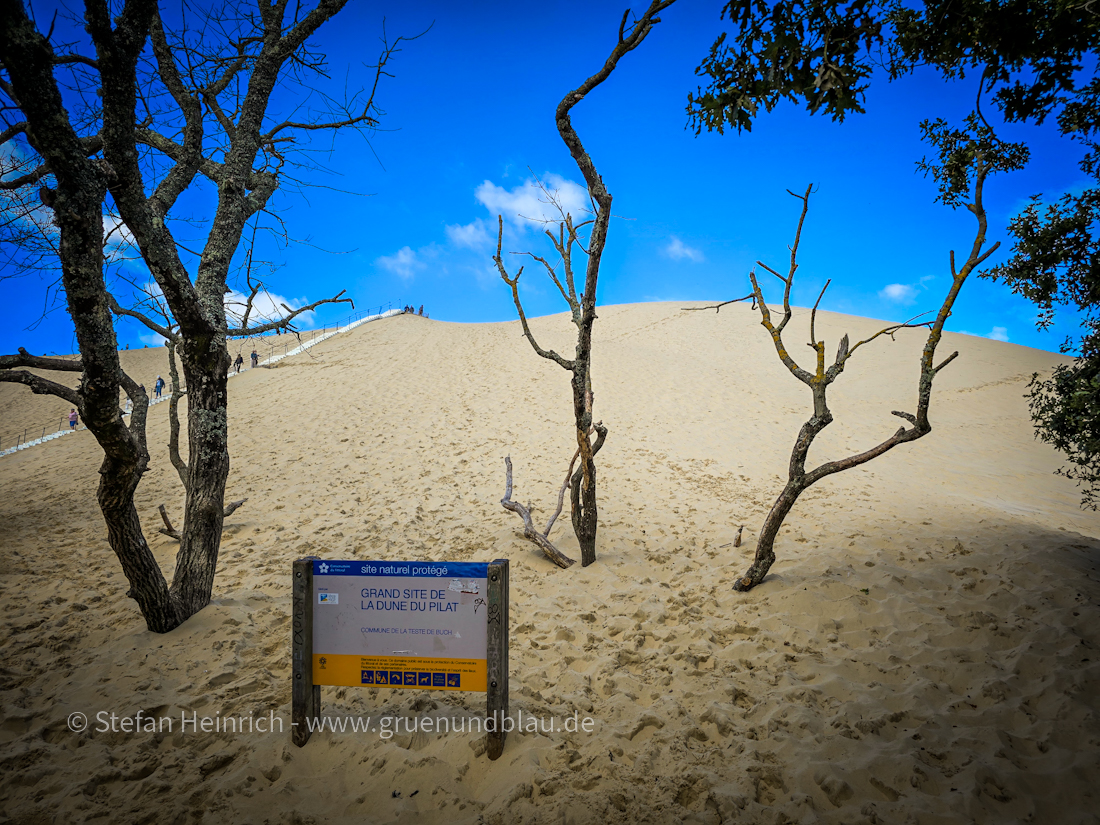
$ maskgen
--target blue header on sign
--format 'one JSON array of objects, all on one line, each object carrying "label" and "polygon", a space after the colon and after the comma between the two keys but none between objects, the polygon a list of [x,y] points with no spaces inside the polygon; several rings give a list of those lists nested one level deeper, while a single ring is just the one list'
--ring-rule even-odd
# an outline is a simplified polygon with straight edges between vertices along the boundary
[{"label": "blue header on sign", "polygon": [[452,562],[361,561],[345,561],[313,560],[313,572],[315,576],[379,576],[435,578],[452,577],[487,578],[488,563]]}]

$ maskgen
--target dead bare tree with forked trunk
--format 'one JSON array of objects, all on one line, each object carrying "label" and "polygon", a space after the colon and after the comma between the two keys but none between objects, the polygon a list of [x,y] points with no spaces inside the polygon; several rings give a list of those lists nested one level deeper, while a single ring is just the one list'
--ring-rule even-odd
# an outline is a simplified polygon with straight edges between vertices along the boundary
[{"label": "dead bare tree with forked trunk", "polygon": [[[792,375],[810,388],[813,400],[813,414],[801,428],[791,453],[787,482],[766,517],[759,534],[754,561],[745,574],[737,580],[733,589],[745,592],[762,582],[775,560],[774,545],[777,534],[801,493],[817,482],[833,474],[859,466],[901,445],[920,439],[933,430],[928,416],[934,377],[959,355],[954,352],[937,365],[934,357],[946,323],[966,278],[998,248],[999,242],[986,249],[987,218],[983,202],[983,188],[988,174],[1020,168],[1027,159],[1024,147],[999,141],[985,125],[970,117],[967,131],[952,130],[942,121],[921,124],[927,140],[939,150],[939,164],[922,160],[917,166],[940,183],[940,193],[937,199],[954,208],[969,194],[971,202],[964,204],[976,219],[977,229],[968,258],[957,270],[953,250],[950,255],[952,282],[934,321],[891,325],[850,347],[847,334],[841,338],[833,364],[826,367],[825,342],[815,336],[816,310],[829,284],[827,280],[811,312],[808,345],[815,351],[816,363],[813,373],[799,366],[787,350],[782,335],[792,315],[789,299],[796,271],[799,240],[808,209],[812,185],[801,195],[789,193],[802,201],[802,209],[790,255],[790,267],[785,277],[760,261],[756,263],[784,283],[782,319],[775,323],[753,271],[749,276],[762,324],[771,336],[779,358]],[[883,336],[891,336],[900,330],[927,326],[929,333],[921,355],[915,413],[892,411],[912,426],[901,426],[893,435],[866,451],[806,469],[807,455],[816,437],[834,420],[826,399],[827,388],[840,376],[857,349]]]},{"label": "dead bare tree with forked trunk", "polygon": [[[608,430],[601,422],[593,422],[593,397],[591,367],[592,328],[596,317],[596,298],[599,269],[607,238],[612,199],[571,122],[570,112],[577,103],[608,78],[621,58],[639,45],[660,20],[658,14],[675,0],[653,0],[643,14],[628,25],[630,10],[625,11],[619,27],[618,41],[601,69],[563,97],[554,114],[558,131],[586,182],[594,217],[575,226],[572,215],[563,212],[557,235],[547,229],[545,233],[553,245],[562,268],[562,277],[558,276],[557,265],[532,253],[526,253],[542,265],[568,305],[577,334],[574,358],[568,359],[539,345],[531,332],[519,297],[518,284],[523,267],[513,276],[509,275],[502,259],[503,220],[498,215],[498,245],[494,261],[502,278],[510,287],[525,337],[538,355],[552,361],[572,373],[573,405],[580,465],[570,480],[572,524],[580,546],[582,566],[588,566],[596,560],[595,544],[598,524],[595,457],[604,444]],[[587,257],[584,280],[579,292],[574,278],[573,261],[574,246]],[[580,229],[591,224],[587,248],[578,233]]]}]

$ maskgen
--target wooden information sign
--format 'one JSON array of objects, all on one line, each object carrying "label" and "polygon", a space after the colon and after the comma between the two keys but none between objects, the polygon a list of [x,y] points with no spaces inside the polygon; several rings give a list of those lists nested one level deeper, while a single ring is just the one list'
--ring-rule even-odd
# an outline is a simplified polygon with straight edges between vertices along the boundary
[{"label": "wooden information sign", "polygon": [[487,719],[494,719],[487,748],[491,760],[501,756],[505,735],[503,720],[508,714],[508,559],[488,563],[452,562],[330,561],[308,556],[293,563],[292,698],[293,741],[302,747],[312,734],[308,722],[320,717],[320,686],[366,686],[391,689],[461,690],[487,693]]}]

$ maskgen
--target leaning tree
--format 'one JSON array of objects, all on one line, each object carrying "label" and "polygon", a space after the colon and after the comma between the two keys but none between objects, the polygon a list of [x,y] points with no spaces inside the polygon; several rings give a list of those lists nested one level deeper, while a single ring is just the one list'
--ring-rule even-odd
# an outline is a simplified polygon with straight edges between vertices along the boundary
[{"label": "leaning tree", "polygon": [[1062,350],[1077,355],[1072,365],[1058,365],[1047,380],[1034,375],[1028,395],[1037,436],[1064,454],[1068,464],[1057,471],[1081,484],[1083,508],[1100,507],[1100,285],[1100,80],[1095,71],[1100,54],[1100,3],[1057,0],[917,0],[727,0],[721,14],[730,21],[696,70],[704,84],[688,97],[687,113],[696,131],[750,128],[756,116],[785,100],[803,104],[807,110],[843,120],[847,113],[863,111],[864,94],[873,79],[902,77],[920,67],[934,67],[944,78],[960,83],[972,78],[976,114],[989,127],[981,108],[984,96],[1007,122],[1048,124],[1085,150],[1079,164],[1089,183],[1052,199],[1039,195],[1007,225],[1013,244],[1010,260],[979,275],[999,281],[1038,305],[1037,327],[1048,329],[1059,307],[1074,307],[1081,315],[1081,335],[1068,337]]},{"label": "leaning tree", "polygon": [[[168,632],[210,602],[222,530],[225,487],[229,469],[226,411],[229,337],[286,328],[299,313],[342,297],[325,299],[266,323],[234,329],[225,309],[232,262],[247,223],[268,210],[271,197],[288,179],[295,136],[307,131],[370,127],[376,123],[375,89],[401,39],[384,47],[371,88],[322,112],[275,115],[269,111],[276,88],[308,87],[309,77],[324,76],[324,58],[308,44],[315,32],[346,5],[347,0],[320,0],[311,10],[279,0],[236,4],[216,13],[204,12],[198,29],[168,25],[155,0],[126,0],[114,17],[107,0],[87,0],[83,22],[91,54],[55,46],[53,27],[41,34],[19,0],[0,0],[0,92],[6,97],[2,132],[6,157],[35,158],[34,168],[0,182],[3,189],[35,188],[40,202],[52,212],[63,288],[80,352],[80,361],[37,358],[25,352],[0,358],[0,380],[23,382],[36,392],[58,395],[75,405],[104,452],[98,498],[112,545],[150,631]],[[144,391],[120,367],[112,314],[122,308],[107,288],[104,270],[104,210],[116,211],[172,313],[173,330],[140,312],[140,322],[175,342],[188,390],[188,449],[185,511],[173,581],[169,587],[144,538],[133,495],[149,460],[144,430],[147,401]],[[173,232],[174,211],[186,191],[199,189],[214,199],[202,249],[190,254]],[[75,391],[18,367],[80,372],[80,385]],[[119,409],[120,389],[133,400],[134,412],[127,426]]]},{"label": "leaning tree", "polygon": [[[558,257],[553,265],[546,258],[529,253],[533,259],[542,265],[569,307],[571,320],[577,329],[574,357],[570,359],[540,346],[531,332],[519,297],[518,285],[523,266],[511,277],[501,257],[503,226],[502,217],[498,216],[498,250],[493,259],[503,280],[509,285],[525,337],[538,355],[557,364],[572,374],[571,381],[579,468],[569,477],[572,523],[580,548],[582,566],[588,566],[596,560],[597,509],[595,457],[605,442],[608,429],[600,422],[593,422],[593,397],[591,367],[592,331],[596,315],[596,295],[600,263],[606,243],[611,212],[612,198],[572,123],[570,114],[575,105],[610,76],[623,56],[639,46],[660,19],[657,15],[675,0],[653,0],[645,12],[628,25],[631,10],[624,12],[619,28],[618,39],[602,68],[564,96],[555,111],[555,122],[560,135],[585,180],[592,207],[593,219],[575,224],[572,215],[563,212],[556,237],[549,229],[546,233]],[[573,562],[553,549],[547,537],[554,518],[541,537],[524,515],[526,535],[540,545],[556,563],[564,567]],[[587,258],[584,277],[579,289],[574,277],[573,263],[574,247]],[[511,468],[509,461],[505,506],[510,510]],[[589,224],[588,247],[578,232]],[[559,262],[562,268],[561,277],[556,268]]]},{"label": "leaning tree", "polygon": [[[949,128],[944,120],[922,122],[924,137],[938,150],[939,163],[922,160],[917,166],[936,180],[940,189],[936,199],[953,209],[964,204],[978,223],[969,255],[958,269],[953,250],[949,257],[952,283],[933,321],[893,324],[851,346],[847,334],[840,339],[833,364],[826,366],[826,341],[817,339],[815,327],[817,309],[830,281],[826,281],[810,314],[808,346],[816,353],[812,371],[799,366],[784,342],[783,333],[792,317],[790,295],[797,267],[797,255],[802,228],[807,214],[812,186],[801,195],[790,193],[803,202],[786,276],[758,260],[756,264],[783,282],[782,315],[777,324],[765,300],[754,270],[750,275],[752,294],[727,304],[752,298],[780,359],[789,372],[811,390],[813,413],[801,428],[790,454],[787,481],[766,517],[759,533],[754,561],[746,573],[734,584],[734,590],[748,591],[764,579],[775,560],[774,542],[782,525],[801,494],[812,485],[833,474],[860,466],[900,445],[925,437],[933,429],[928,416],[934,379],[938,373],[959,355],[956,351],[936,365],[935,356],[947,320],[967,277],[993,254],[999,243],[986,247],[987,218],[983,202],[984,185],[989,174],[1021,168],[1027,162],[1027,149],[1021,145],[1001,142],[972,114],[963,130]],[[906,328],[928,327],[929,331],[919,362],[915,412],[891,411],[909,424],[866,451],[806,468],[808,454],[817,436],[835,420],[827,402],[827,391],[860,347]]]}]

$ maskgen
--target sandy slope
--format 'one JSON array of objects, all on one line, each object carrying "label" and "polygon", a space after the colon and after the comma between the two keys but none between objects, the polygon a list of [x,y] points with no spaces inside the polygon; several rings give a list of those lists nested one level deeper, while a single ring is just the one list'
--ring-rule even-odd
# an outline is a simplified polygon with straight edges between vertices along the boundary
[{"label": "sandy slope", "polygon": [[[35,395],[26,387],[20,384],[2,383],[0,387],[0,449],[11,447],[25,434],[29,441],[41,436],[44,428],[47,434],[56,431],[61,423],[66,428],[71,404],[52,395]],[[169,381],[167,352],[164,346],[120,352],[120,361],[124,370],[138,382],[143,383],[151,397],[157,374],[163,375],[165,381]],[[38,370],[29,371],[68,387],[77,387],[80,373]],[[74,356],[63,356],[68,360]]]},{"label": "sandy slope", "polygon": [[[70,404],[51,395],[34,395],[22,384],[0,383],[0,451],[23,441],[24,433],[28,441],[55,431],[59,426],[63,429],[67,427]],[[167,350],[163,347],[148,348],[120,351],[120,360],[123,370],[139,383],[144,385],[151,397],[157,374],[169,382]],[[254,347],[261,359],[285,351],[285,347],[293,348],[300,342],[307,342],[322,335],[324,330],[305,330],[294,336],[265,335],[237,341],[231,346],[231,357],[242,354],[247,368],[250,352]],[[79,380],[79,373],[38,370],[28,371],[69,387],[76,387]],[[181,383],[185,379],[180,366]],[[60,358],[71,359],[77,357],[69,355]]]},{"label": "sandy slope", "polygon": [[[1032,371],[1049,369],[1057,355],[967,336],[947,335],[942,351],[961,355],[938,379],[930,436],[808,491],[779,537],[773,577],[746,597],[730,589],[750,558],[756,530],[779,488],[794,434],[808,413],[808,391],[785,372],[748,308],[682,313],[675,304],[602,307],[596,329],[595,408],[611,431],[598,463],[601,507],[597,565],[558,571],[518,535],[519,519],[501,508],[505,454],[513,456],[517,497],[546,515],[572,449],[567,374],[531,353],[516,324],[455,325],[406,316],[374,323],[231,382],[231,498],[251,498],[227,523],[214,604],[169,635],[149,635],[131,600],[93,499],[100,453],[87,433],[0,459],[0,607],[6,629],[0,666],[0,821],[568,823],[697,822],[1096,822],[1100,803],[1100,516],[1080,511],[1074,485],[1051,474],[1059,459],[1032,436],[1022,392]],[[309,554],[338,558],[512,560],[512,709],[541,717],[591,716],[594,732],[512,735],[499,762],[484,758],[482,737],[466,734],[320,733],[299,751],[286,734],[69,732],[65,718],[73,712],[119,714],[289,716],[289,572],[292,559]],[[899,426],[890,409],[913,410],[920,333],[862,348],[831,394],[836,420],[810,456],[816,462],[869,446]],[[329,716],[463,716],[483,711],[481,695],[325,688],[322,697]],[[138,503],[153,548],[170,574],[176,545],[153,531],[161,501],[178,517],[183,495],[166,457],[167,409],[149,413],[154,466],[139,489]],[[841,330],[858,339],[878,328],[873,321],[823,313],[818,323],[833,352]],[[558,315],[532,324],[544,345],[570,351],[568,320]],[[807,359],[802,311],[791,324],[791,351]],[[552,535],[566,553],[577,554],[566,517]],[[728,545],[743,522],[745,547]]]}]

